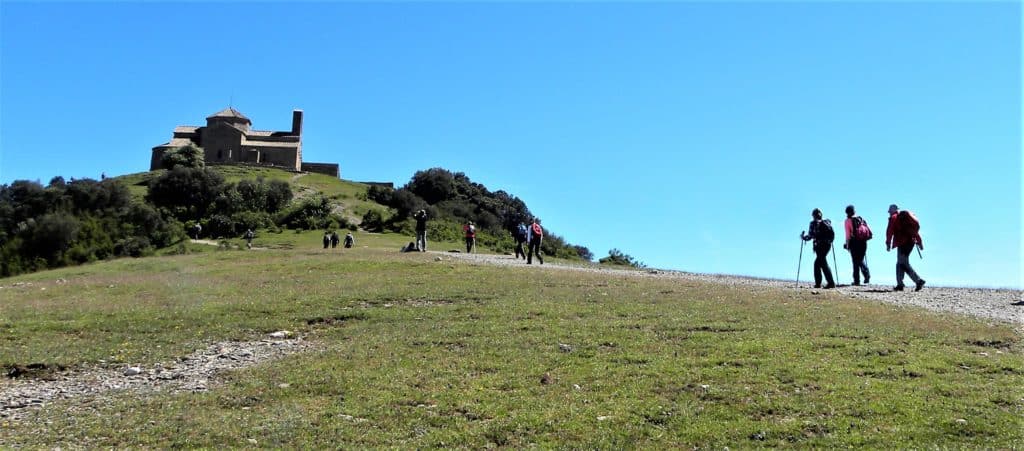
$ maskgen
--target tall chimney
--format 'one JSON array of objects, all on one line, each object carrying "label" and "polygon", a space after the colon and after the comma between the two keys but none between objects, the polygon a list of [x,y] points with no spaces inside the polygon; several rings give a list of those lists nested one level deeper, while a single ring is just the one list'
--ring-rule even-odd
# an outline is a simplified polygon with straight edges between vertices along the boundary
[{"label": "tall chimney", "polygon": [[297,109],[293,111],[292,129],[291,131],[292,135],[299,136],[301,135],[302,127],[303,111]]}]

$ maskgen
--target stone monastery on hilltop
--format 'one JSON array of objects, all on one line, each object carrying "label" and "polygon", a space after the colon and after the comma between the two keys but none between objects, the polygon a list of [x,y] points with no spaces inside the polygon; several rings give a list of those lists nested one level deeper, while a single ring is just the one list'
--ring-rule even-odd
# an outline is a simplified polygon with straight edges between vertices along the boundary
[{"label": "stone monastery on hilltop", "polygon": [[152,148],[151,165],[150,170],[160,169],[163,156],[167,151],[192,144],[205,150],[205,163],[209,165],[224,164],[240,164],[275,167],[292,171],[316,172],[340,177],[339,165],[328,163],[306,163],[302,161],[302,150],[301,139],[303,110],[293,110],[291,131],[271,131],[251,130],[251,120],[233,108],[229,107],[206,118],[206,126],[175,126],[171,141]]}]

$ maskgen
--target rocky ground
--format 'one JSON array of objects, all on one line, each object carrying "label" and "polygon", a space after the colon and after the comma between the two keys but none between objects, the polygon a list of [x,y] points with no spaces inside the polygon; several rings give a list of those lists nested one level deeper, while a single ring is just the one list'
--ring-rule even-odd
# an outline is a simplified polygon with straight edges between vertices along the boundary
[{"label": "rocky ground", "polygon": [[[243,368],[314,348],[315,344],[281,331],[258,341],[218,343],[172,362],[165,362],[146,367],[117,365],[97,366],[69,371],[55,370],[31,377],[17,377],[19,372],[32,372],[40,369],[27,368],[11,369],[8,377],[0,378],[0,420],[17,421],[23,418],[27,409],[40,407],[57,400],[76,398],[75,409],[89,409],[106,394],[116,391],[133,391],[141,394],[155,392],[188,392],[205,391],[217,382],[217,375],[225,371]],[[921,291],[892,292],[889,286],[870,285],[866,286],[840,286],[836,291],[845,295],[905,306],[917,306],[933,310],[958,313],[996,321],[1012,323],[1024,334],[1024,304],[1020,290],[937,287],[927,286]],[[647,269],[641,270],[610,268],[593,265],[543,264],[535,263],[528,267],[535,270],[581,271],[638,277],[704,281],[720,284],[792,290],[814,290],[808,282],[798,286],[792,281]],[[527,267],[524,262],[511,256],[432,252],[437,261],[457,259],[477,264],[502,265]]]},{"label": "rocky ground", "polygon": [[77,399],[71,410],[89,410],[101,402],[103,395],[118,391],[129,391],[141,394],[156,392],[204,392],[217,383],[217,377],[221,372],[242,368],[313,348],[315,344],[281,330],[262,340],[247,342],[221,342],[171,362],[158,363],[150,366],[105,365],[77,369],[73,371],[45,371],[41,368],[19,368],[9,370],[6,378],[0,381],[0,420],[17,421],[23,418],[28,408],[38,408],[56,400]]}]

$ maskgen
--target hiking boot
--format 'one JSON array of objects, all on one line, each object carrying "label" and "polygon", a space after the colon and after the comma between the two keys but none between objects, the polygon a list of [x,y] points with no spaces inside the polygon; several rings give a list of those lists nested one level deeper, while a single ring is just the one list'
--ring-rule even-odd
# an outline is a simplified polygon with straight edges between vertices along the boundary
[{"label": "hiking boot", "polygon": [[870,278],[869,276],[865,276],[864,279],[864,285],[868,285],[869,283]]},{"label": "hiking boot", "polygon": [[836,288],[836,285],[833,283],[829,283],[823,288],[826,289],[832,289]]},{"label": "hiking boot", "polygon": [[855,281],[850,285],[855,286],[859,286],[861,285],[860,282],[856,281]]},{"label": "hiking boot", "polygon": [[916,283],[915,292],[916,292],[921,290],[925,284],[925,280],[921,279]]},{"label": "hiking boot", "polygon": [[815,283],[814,288],[819,289],[821,288],[821,285],[820,284],[816,284]]},{"label": "hiking boot", "polygon": [[893,288],[893,291],[904,291],[904,286],[902,285],[898,285]]}]

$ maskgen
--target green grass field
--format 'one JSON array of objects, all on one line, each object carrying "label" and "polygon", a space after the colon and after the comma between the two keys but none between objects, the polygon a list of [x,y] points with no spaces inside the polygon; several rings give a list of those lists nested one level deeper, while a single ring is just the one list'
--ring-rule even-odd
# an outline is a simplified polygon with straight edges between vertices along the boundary
[{"label": "green grass field", "polygon": [[16,443],[34,447],[252,447],[291,448],[527,448],[746,448],[770,446],[900,448],[1024,448],[1024,358],[1019,335],[1009,326],[829,295],[755,288],[741,289],[697,282],[514,267],[472,265],[427,254],[396,252],[411,236],[358,234],[356,249],[320,250],[318,231],[257,237],[268,250],[211,250],[183,255],[109,261],[0,280],[0,367],[40,362],[72,368],[100,361],[148,365],[169,361],[222,339],[255,339],[277,329],[294,330],[321,344],[321,349],[224,375],[224,384],[206,393],[145,396],[117,392],[93,414],[69,413],[64,400],[30,413],[28,421],[0,422],[0,445]]}]

